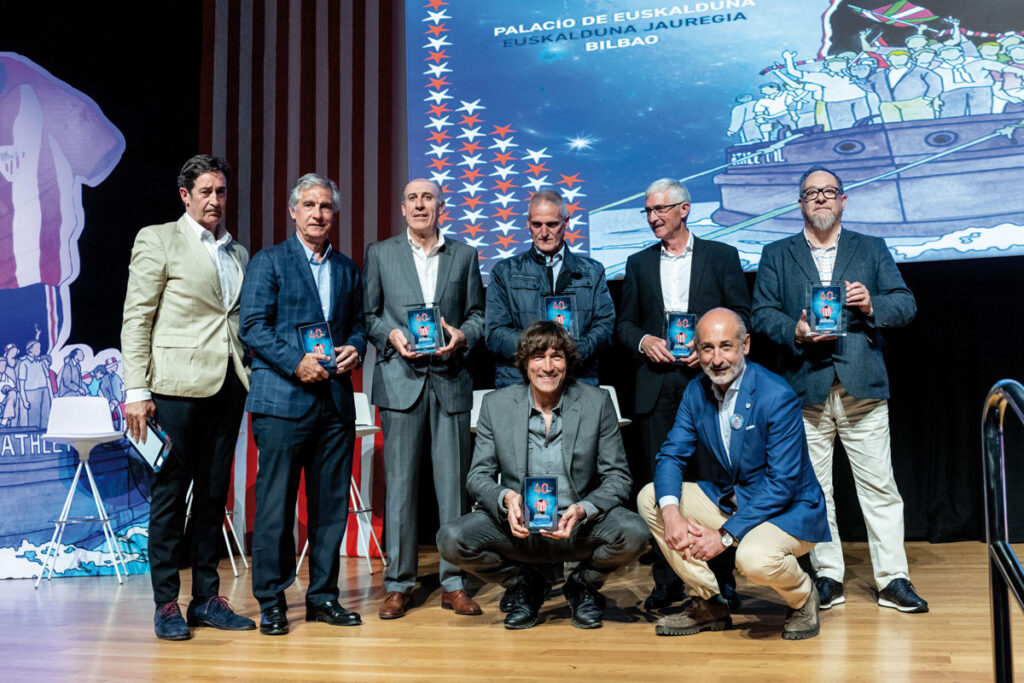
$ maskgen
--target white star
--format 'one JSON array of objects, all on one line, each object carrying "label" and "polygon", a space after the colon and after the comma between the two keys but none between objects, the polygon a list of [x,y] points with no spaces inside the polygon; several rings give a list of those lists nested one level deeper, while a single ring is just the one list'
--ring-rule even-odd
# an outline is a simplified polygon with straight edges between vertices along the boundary
[{"label": "white star", "polygon": [[585,197],[586,195],[582,193],[581,186],[576,188],[566,188],[561,190],[561,194],[567,201],[572,202],[579,196]]},{"label": "white star", "polygon": [[574,228],[578,225],[586,225],[587,223],[583,219],[583,214],[573,216],[569,217],[569,222],[568,226],[570,230]]},{"label": "white star", "polygon": [[444,184],[447,181],[452,179],[452,176],[446,170],[439,172],[431,172],[431,179],[440,186]]},{"label": "white star", "polygon": [[490,231],[495,232],[500,231],[503,235],[507,236],[508,233],[517,229],[513,221],[496,221],[498,226]]},{"label": "white star", "polygon": [[486,163],[481,160],[482,155],[478,154],[473,156],[466,155],[462,155],[463,161],[458,163],[457,165],[462,166],[467,166],[471,169],[475,168],[475,165],[478,165]]},{"label": "white star", "polygon": [[506,152],[508,147],[513,147],[519,145],[513,143],[511,137],[507,139],[496,139],[495,144],[488,147],[491,149],[498,148],[502,153]]},{"label": "white star", "polygon": [[515,255],[516,251],[514,247],[509,249],[504,249],[498,248],[496,259],[503,259],[508,258]]},{"label": "white star", "polygon": [[430,144],[431,150],[426,154],[435,154],[437,158],[441,158],[442,156],[451,152],[451,150],[447,143],[440,145]]},{"label": "white star", "polygon": [[472,198],[477,193],[483,191],[482,183],[463,183],[463,188],[458,191],[460,193],[469,193]]},{"label": "white star", "polygon": [[441,11],[437,12],[432,12],[428,10],[428,18],[421,20],[424,22],[432,22],[437,25],[441,19],[450,19],[451,17],[446,13],[446,9],[442,9]]},{"label": "white star", "polygon": [[425,75],[429,74],[436,78],[440,77],[443,73],[452,72],[452,69],[447,68],[447,62],[441,63],[443,64],[428,65],[428,71],[423,73]]},{"label": "white star", "polygon": [[507,208],[508,204],[515,201],[514,193],[503,194],[499,193],[495,193],[496,199],[490,202],[492,204],[500,203],[503,208]]},{"label": "white star", "polygon": [[462,106],[455,111],[466,111],[471,117],[476,109],[485,109],[484,105],[479,105],[480,99],[478,99],[472,102],[461,101]]},{"label": "white star", "polygon": [[582,249],[582,245],[576,246],[573,245],[567,242],[566,243],[566,244],[573,253],[580,253]]},{"label": "white star", "polygon": [[478,131],[480,131],[480,127],[466,129],[468,128],[462,128],[463,133],[456,137],[460,139],[464,138],[468,139],[471,143],[476,137],[481,137],[484,135]]},{"label": "white star", "polygon": [[483,242],[484,238],[480,237],[481,238],[468,238],[464,240],[466,244],[473,247],[478,249],[484,246],[488,246]]},{"label": "white star", "polygon": [[500,176],[502,180],[506,180],[508,176],[513,174],[517,174],[519,173],[513,170],[514,165],[507,166],[495,166],[495,173],[489,174],[492,176]]},{"label": "white star", "polygon": [[526,155],[525,153],[524,158],[529,159],[534,163],[538,163],[541,159],[546,158],[551,158],[553,156],[545,153],[547,148],[545,147],[540,150],[536,151],[527,148]]},{"label": "white star", "polygon": [[443,127],[454,125],[448,122],[448,116],[441,118],[428,117],[431,122],[424,127],[430,128],[432,127],[436,130],[440,132]]},{"label": "white star", "polygon": [[439,226],[440,233],[445,236],[448,236],[453,234],[452,228],[448,226]]},{"label": "white star", "polygon": [[425,48],[429,48],[428,47],[432,50],[437,51],[440,47],[453,44],[451,42],[447,41],[445,36],[441,36],[437,38],[428,38],[428,44],[421,47]]},{"label": "white star", "polygon": [[452,96],[448,95],[448,89],[441,91],[429,91],[427,96],[423,101],[432,101],[437,104],[441,104],[443,100],[452,99]]},{"label": "white star", "polygon": [[483,212],[479,210],[468,211],[464,209],[462,217],[458,220],[465,222],[467,222],[471,224],[482,220],[485,216]]},{"label": "white star", "polygon": [[537,178],[529,178],[526,180],[526,184],[533,188],[534,191],[538,191],[544,187],[547,183],[547,175]]}]

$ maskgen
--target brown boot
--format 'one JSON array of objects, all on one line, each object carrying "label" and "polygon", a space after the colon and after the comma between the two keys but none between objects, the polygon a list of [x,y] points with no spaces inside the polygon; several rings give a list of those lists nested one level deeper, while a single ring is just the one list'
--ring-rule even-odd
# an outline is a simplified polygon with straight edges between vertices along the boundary
[{"label": "brown boot", "polygon": [[812,585],[810,594],[803,606],[797,609],[789,609],[784,624],[782,639],[797,640],[812,638],[818,635],[820,628],[818,615],[820,606],[819,594],[816,588]]},{"label": "brown boot", "polygon": [[729,606],[721,596],[717,594],[708,600],[694,596],[686,604],[682,613],[663,617],[656,623],[656,634],[664,636],[679,636],[696,634],[702,631],[719,631],[731,628],[731,619]]}]

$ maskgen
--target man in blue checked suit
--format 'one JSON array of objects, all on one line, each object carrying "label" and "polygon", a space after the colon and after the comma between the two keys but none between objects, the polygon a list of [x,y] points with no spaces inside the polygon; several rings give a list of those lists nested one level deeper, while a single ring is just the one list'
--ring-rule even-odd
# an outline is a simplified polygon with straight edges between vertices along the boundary
[{"label": "man in blue checked suit", "polygon": [[[309,584],[306,593],[306,620],[338,625],[358,625],[361,617],[338,604],[339,551],[347,524],[349,483],[355,434],[351,371],[358,367],[365,352],[361,278],[354,262],[331,247],[328,236],[341,200],[336,185],[325,177],[309,173],[299,179],[289,196],[289,210],[296,227],[296,235],[255,255],[241,293],[241,338],[255,353],[247,408],[252,414],[253,431],[259,451],[253,548],[253,591],[261,610],[261,631],[269,636],[288,633],[284,591],[295,579],[294,517],[300,474],[305,469],[310,551]],[[333,346],[330,355],[303,352],[298,327],[321,322],[329,326]],[[323,364],[333,360],[336,367],[328,369]]]},{"label": "man in blue checked suit", "polygon": [[[657,456],[654,482],[644,487],[638,498],[639,510],[673,570],[680,576],[694,596],[682,613],[659,619],[655,633],[671,636],[695,634],[707,630],[723,630],[731,625],[730,609],[707,562],[736,544],[736,566],[752,583],[773,587],[789,606],[782,637],[793,641],[818,635],[818,593],[810,576],[800,567],[797,558],[809,552],[815,543],[830,540],[824,498],[809,459],[799,401],[790,386],[780,377],[745,359],[751,343],[742,319],[730,309],[715,308],[699,319],[696,334],[696,347],[705,377],[687,385],[675,422]],[[683,483],[683,476],[699,442],[713,454],[718,466],[711,480]]]}]

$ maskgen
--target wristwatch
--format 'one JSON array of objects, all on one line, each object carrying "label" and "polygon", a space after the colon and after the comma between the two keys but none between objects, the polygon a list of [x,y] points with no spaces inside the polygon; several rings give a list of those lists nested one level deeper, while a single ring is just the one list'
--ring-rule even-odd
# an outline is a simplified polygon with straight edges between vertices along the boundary
[{"label": "wristwatch", "polygon": [[726,547],[730,547],[736,542],[733,536],[723,529],[720,529],[721,537],[722,544]]}]

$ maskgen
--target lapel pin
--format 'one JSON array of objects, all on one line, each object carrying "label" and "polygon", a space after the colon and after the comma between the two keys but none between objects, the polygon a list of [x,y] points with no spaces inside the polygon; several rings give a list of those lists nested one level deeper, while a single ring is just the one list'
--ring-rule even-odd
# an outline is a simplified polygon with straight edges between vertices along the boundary
[{"label": "lapel pin", "polygon": [[749,402],[745,404],[745,408],[749,410],[751,408],[751,404]]},{"label": "lapel pin", "polygon": [[731,426],[733,430],[739,430],[743,425],[743,417],[738,414],[734,414],[731,418]]}]

